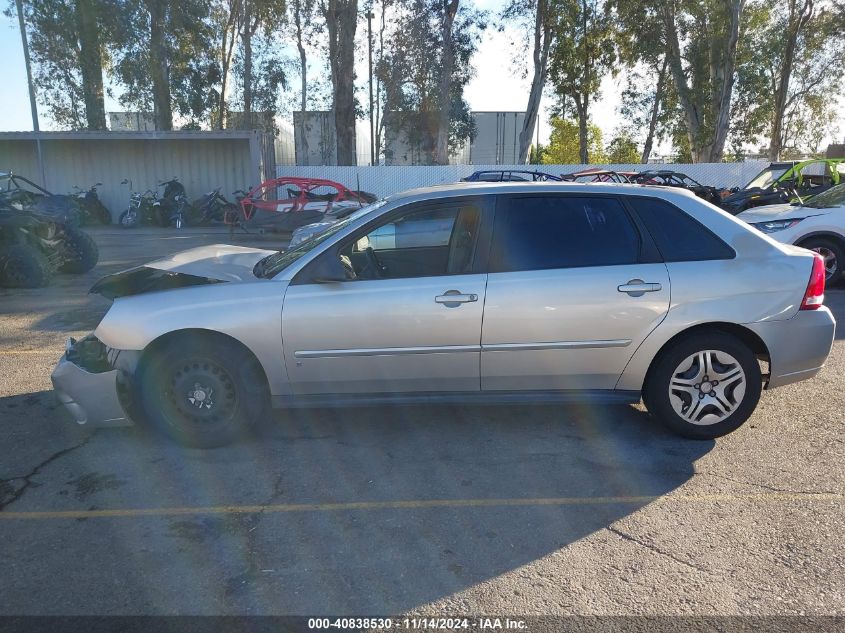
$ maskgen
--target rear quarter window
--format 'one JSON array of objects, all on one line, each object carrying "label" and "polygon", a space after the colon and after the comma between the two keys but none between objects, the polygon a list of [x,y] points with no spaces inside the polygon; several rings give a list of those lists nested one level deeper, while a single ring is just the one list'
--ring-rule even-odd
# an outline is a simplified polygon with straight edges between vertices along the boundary
[{"label": "rear quarter window", "polygon": [[627,200],[640,218],[654,240],[665,262],[677,262],[731,259],[735,257],[734,250],[707,228],[685,212],[664,200],[653,198],[634,197]]}]

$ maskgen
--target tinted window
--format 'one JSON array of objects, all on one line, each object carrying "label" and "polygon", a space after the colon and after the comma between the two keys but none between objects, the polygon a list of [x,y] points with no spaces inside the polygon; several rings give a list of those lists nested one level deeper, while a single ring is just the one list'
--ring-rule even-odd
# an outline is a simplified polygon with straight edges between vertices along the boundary
[{"label": "tinted window", "polygon": [[735,253],[728,245],[686,213],[674,206],[662,200],[651,198],[630,198],[629,202],[639,216],[654,239],[659,250],[665,261],[670,262],[712,260],[733,258]]},{"label": "tinted window", "polygon": [[494,272],[630,264],[637,262],[639,251],[639,236],[619,201],[611,198],[566,197],[562,196],[533,197],[502,198],[497,211],[493,268]]}]

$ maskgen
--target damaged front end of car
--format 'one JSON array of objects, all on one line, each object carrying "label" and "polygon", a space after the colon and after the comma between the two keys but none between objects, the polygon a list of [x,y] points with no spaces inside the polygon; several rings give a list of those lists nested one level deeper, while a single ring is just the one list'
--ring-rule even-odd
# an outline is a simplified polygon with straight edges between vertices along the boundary
[{"label": "damaged front end of car", "polygon": [[92,334],[80,339],[68,338],[65,353],[59,361],[50,377],[58,399],[72,415],[78,424],[97,426],[118,426],[131,425],[133,405],[131,379],[138,361],[139,352],[116,350],[109,348]]}]

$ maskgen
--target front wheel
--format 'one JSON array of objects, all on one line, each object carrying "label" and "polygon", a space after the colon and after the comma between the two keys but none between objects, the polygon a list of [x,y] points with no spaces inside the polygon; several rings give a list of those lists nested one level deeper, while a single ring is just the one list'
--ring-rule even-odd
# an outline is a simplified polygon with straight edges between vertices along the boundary
[{"label": "front wheel", "polygon": [[649,373],[644,391],[643,398],[650,412],[668,428],[685,437],[696,439],[713,439],[727,434],[739,428],[752,414],[759,400],[762,387],[762,378],[759,366],[753,352],[740,340],[721,331],[692,335],[678,342],[657,360]]},{"label": "front wheel", "polygon": [[263,413],[267,404],[267,388],[263,372],[254,357],[244,348],[233,341],[199,336],[188,336],[184,339],[152,351],[142,365],[139,377],[140,400],[147,418],[153,427],[181,444],[194,447],[209,448],[226,445],[241,437]]},{"label": "front wheel", "polygon": [[136,228],[139,223],[139,217],[137,212],[133,210],[125,210],[119,217],[119,224],[124,228]]},{"label": "front wheel", "polygon": [[0,253],[0,285],[15,288],[37,288],[49,285],[51,272],[47,258],[36,248],[24,243],[11,245],[5,254]]}]

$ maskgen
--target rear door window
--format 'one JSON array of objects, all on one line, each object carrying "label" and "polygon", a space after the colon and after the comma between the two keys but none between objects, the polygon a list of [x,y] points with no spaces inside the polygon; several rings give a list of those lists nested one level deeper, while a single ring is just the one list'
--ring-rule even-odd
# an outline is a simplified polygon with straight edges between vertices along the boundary
[{"label": "rear door window", "polygon": [[627,200],[653,238],[665,262],[701,261],[710,260],[731,259],[736,256],[733,249],[688,214],[668,202],[656,198],[632,197]]},{"label": "rear door window", "polygon": [[536,270],[633,264],[638,261],[640,246],[639,234],[620,201],[614,198],[550,195],[546,196],[501,196],[497,205],[497,217],[494,231],[491,272]]}]

